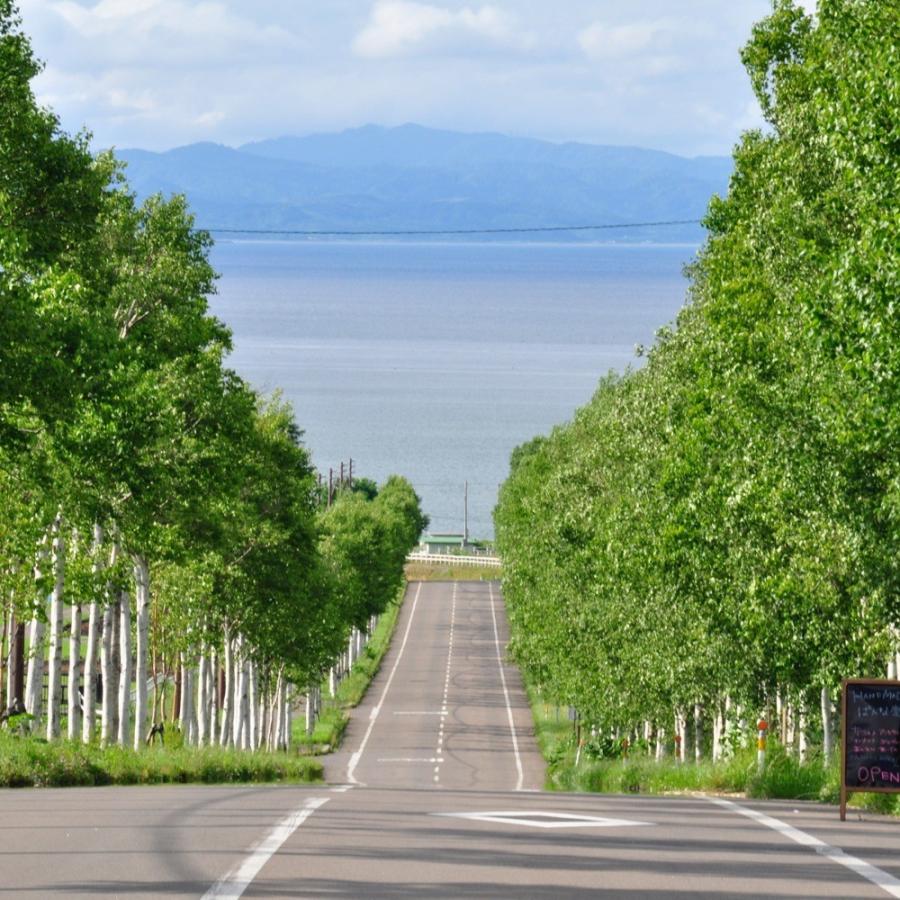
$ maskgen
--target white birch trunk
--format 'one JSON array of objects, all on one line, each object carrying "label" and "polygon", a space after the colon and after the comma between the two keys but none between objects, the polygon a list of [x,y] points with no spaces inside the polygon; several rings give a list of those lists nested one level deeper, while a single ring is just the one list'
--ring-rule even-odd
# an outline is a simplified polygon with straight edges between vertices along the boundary
[{"label": "white birch trunk", "polygon": [[[42,701],[45,666],[44,652],[45,626],[48,599],[41,588],[39,588],[36,608],[30,624],[27,673],[24,703],[27,711],[33,718],[31,728],[35,731],[39,730],[42,717]],[[43,576],[43,566],[47,558],[46,535],[39,544],[34,572],[35,581],[40,582]]]},{"label": "white birch trunk", "polygon": [[284,723],[283,750],[290,751],[292,733],[292,711],[293,694],[292,685],[288,683],[285,686],[284,692],[285,700]]},{"label": "white birch trunk", "polygon": [[47,721],[46,735],[48,742],[60,738],[61,728],[62,673],[63,628],[63,601],[65,574],[65,540],[61,533],[62,525],[61,516],[57,516],[53,526],[52,555],[52,566],[54,577],[54,585],[50,602],[50,636],[48,665],[49,673]]},{"label": "white birch trunk", "polygon": [[268,706],[264,695],[261,691],[258,703],[258,724],[256,748],[258,750],[264,748],[268,722],[267,714]]},{"label": "white birch trunk", "polygon": [[131,685],[132,679],[131,600],[129,592],[123,590],[120,594],[119,638],[120,656],[120,665],[118,699],[117,743],[124,747],[128,745],[129,741],[131,702]]},{"label": "white birch trunk", "polygon": [[218,744],[219,706],[218,675],[219,671],[219,659],[218,654],[214,648],[210,653],[209,676],[209,699],[210,711],[209,734],[208,740],[211,746]]},{"label": "white birch trunk", "polygon": [[[88,620],[88,633],[83,676],[83,707],[82,740],[86,745],[93,741],[95,733],[96,691],[96,674],[99,615],[99,607],[95,595],[89,605]],[[102,562],[101,551],[103,536],[103,531],[100,525],[94,524],[91,551],[93,560],[92,569],[95,591]]]},{"label": "white birch trunk", "polygon": [[209,663],[208,656],[204,649],[200,656],[199,663],[197,698],[197,742],[200,747],[204,746],[208,743],[209,725],[209,679],[208,675]]},{"label": "white birch trunk", "polygon": [[224,747],[230,746],[232,725],[233,664],[233,651],[231,638],[226,628],[224,644],[224,658],[223,662],[225,681],[222,703],[222,718],[219,739],[219,744]]},{"label": "white birch trunk", "polygon": [[682,764],[685,760],[686,747],[685,746],[685,725],[684,718],[679,711],[675,714],[674,730],[676,745],[676,760]]},{"label": "white birch trunk", "polygon": [[10,607],[8,615],[9,647],[6,665],[6,702],[8,707],[12,706],[15,700],[23,700],[14,696],[14,671],[15,639],[17,627],[17,623],[15,611],[12,605],[14,599],[11,591],[10,602]]},{"label": "white birch trunk", "polygon": [[283,742],[285,702],[284,701],[284,687],[283,672],[279,671],[274,700],[275,714],[274,737],[273,744],[274,750],[280,750]]},{"label": "white birch trunk", "polygon": [[140,750],[145,743],[147,734],[148,702],[147,686],[148,676],[149,644],[150,594],[149,568],[145,557],[135,553],[132,558],[136,600],[136,641],[134,750]]},{"label": "white birch trunk", "polygon": [[32,728],[39,729],[42,716],[42,699],[44,672],[44,646],[45,628],[43,620],[36,613],[30,624],[27,675],[25,695],[24,700],[27,712],[33,716]]},{"label": "white birch trunk", "polygon": [[79,689],[81,680],[81,632],[82,626],[81,605],[76,602],[71,607],[68,677],[67,686],[67,738],[72,741],[77,740],[81,729],[81,697]]},{"label": "white birch trunk", "polygon": [[801,700],[798,711],[797,737],[798,741],[798,754],[799,760],[802,764],[807,760],[808,754],[807,721],[805,702]]},{"label": "white birch trunk", "polygon": [[258,700],[258,682],[257,667],[254,661],[250,660],[248,667],[248,721],[247,748],[253,751],[257,749],[259,729],[258,712],[259,705]]},{"label": "white birch trunk", "polygon": [[235,640],[234,663],[235,673],[234,684],[232,741],[235,748],[240,750],[243,742],[246,706],[245,702],[246,688],[246,672],[243,648],[244,644],[243,636],[239,634]]},{"label": "white birch trunk", "polygon": [[100,654],[102,689],[101,729],[101,745],[107,747],[113,739],[114,710],[113,693],[114,676],[113,663],[113,640],[115,607],[108,603],[103,612]]},{"label": "white birch trunk", "polygon": [[662,760],[665,755],[665,729],[658,726],[656,730],[656,735],[655,758],[658,761]]},{"label": "white birch trunk", "polygon": [[304,722],[306,735],[311,736],[314,730],[315,720],[314,693],[310,688],[305,696],[305,720]]},{"label": "white birch trunk", "polygon": [[196,742],[197,731],[194,716],[194,670],[185,663],[185,657],[182,653],[180,657],[181,671],[181,690],[179,718],[185,746],[193,746]]},{"label": "white birch trunk", "polygon": [[823,753],[824,763],[827,765],[832,755],[834,746],[834,734],[831,699],[829,689],[825,686],[821,691],[821,708],[823,731]]},{"label": "white birch trunk", "polygon": [[725,726],[723,713],[720,702],[716,703],[713,725],[712,752],[713,761],[716,762],[720,761],[722,757],[722,744]]},{"label": "white birch trunk", "polygon": [[329,668],[328,684],[330,697],[334,698],[336,694],[336,675],[335,666],[333,665]]}]

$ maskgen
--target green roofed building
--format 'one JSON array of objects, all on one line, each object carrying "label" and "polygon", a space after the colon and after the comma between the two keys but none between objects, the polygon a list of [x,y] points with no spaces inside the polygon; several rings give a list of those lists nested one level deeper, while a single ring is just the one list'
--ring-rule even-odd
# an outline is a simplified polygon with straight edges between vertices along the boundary
[{"label": "green roofed building", "polygon": [[419,550],[431,554],[435,554],[450,553],[464,549],[467,545],[463,534],[431,534],[423,536]]}]

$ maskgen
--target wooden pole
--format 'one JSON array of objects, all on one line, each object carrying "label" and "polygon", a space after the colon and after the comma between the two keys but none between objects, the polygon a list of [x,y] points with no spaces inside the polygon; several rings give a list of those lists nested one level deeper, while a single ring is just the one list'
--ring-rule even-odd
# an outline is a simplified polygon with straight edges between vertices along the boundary
[{"label": "wooden pole", "polygon": [[464,546],[468,544],[469,537],[468,526],[468,482],[466,479],[464,487]]}]

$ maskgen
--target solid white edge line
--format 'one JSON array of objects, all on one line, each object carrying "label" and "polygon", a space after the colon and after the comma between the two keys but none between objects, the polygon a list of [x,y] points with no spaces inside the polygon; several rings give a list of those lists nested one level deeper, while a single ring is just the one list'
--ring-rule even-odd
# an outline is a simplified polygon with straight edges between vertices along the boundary
[{"label": "solid white edge line", "polygon": [[900,879],[857,857],[851,856],[840,849],[832,846],[813,836],[775,818],[728,800],[718,798],[706,797],[709,802],[742,815],[770,828],[800,845],[813,848],[818,854],[844,866],[880,888],[892,897],[900,898]]},{"label": "solid white edge line", "polygon": [[517,737],[505,675],[500,645],[494,599],[493,585],[489,582],[489,591],[495,643],[498,664],[512,739],[518,777],[515,790],[522,791],[524,776],[519,750]]},{"label": "solid white edge line", "polygon": [[208,890],[203,896],[203,900],[212,900],[212,898],[228,898],[234,900],[240,898],[266,863],[302,823],[317,809],[327,803],[330,798],[311,798],[300,808],[294,811],[281,822],[253,848],[245,859]]},{"label": "solid white edge line", "polygon": [[381,696],[370,716],[368,728],[358,750],[352,755],[348,764],[347,775],[347,781],[352,784],[361,784],[354,776],[354,771],[361,758],[373,729],[403,655],[412,626],[423,582],[419,582],[415,593],[414,600],[406,630],[400,647],[399,652]]}]

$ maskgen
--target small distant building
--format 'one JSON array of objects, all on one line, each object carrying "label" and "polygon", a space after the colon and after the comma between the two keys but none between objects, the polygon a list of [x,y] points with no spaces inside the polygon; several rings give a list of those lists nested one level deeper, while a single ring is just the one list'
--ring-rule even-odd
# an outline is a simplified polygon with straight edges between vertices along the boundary
[{"label": "small distant building", "polygon": [[463,534],[427,534],[422,538],[419,551],[430,554],[448,554],[463,550],[466,546],[466,541]]}]

